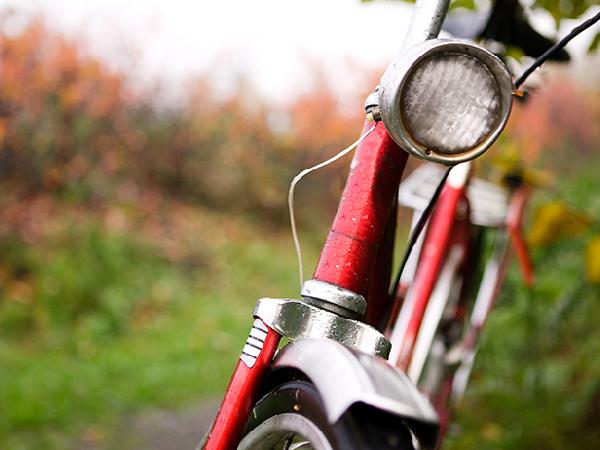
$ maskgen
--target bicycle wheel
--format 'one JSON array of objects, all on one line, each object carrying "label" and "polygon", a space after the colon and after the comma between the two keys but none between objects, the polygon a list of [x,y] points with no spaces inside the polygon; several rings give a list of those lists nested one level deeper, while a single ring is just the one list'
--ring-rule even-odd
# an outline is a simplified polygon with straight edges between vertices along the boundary
[{"label": "bicycle wheel", "polygon": [[257,402],[246,427],[245,434],[237,450],[341,450],[362,449],[369,450],[382,449],[413,450],[412,435],[400,418],[391,415],[364,404],[356,404],[334,424],[329,424],[321,397],[313,385],[305,381],[291,381],[278,386]]}]

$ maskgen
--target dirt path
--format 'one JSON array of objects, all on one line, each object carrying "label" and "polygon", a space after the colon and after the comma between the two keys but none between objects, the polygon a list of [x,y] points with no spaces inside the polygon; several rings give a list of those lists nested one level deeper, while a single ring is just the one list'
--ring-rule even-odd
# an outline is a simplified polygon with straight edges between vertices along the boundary
[{"label": "dirt path", "polygon": [[171,410],[154,410],[141,413],[124,420],[113,431],[102,438],[97,440],[84,435],[76,447],[81,450],[127,450],[131,449],[158,450],[193,450],[208,430],[219,404],[219,399],[207,399],[196,405],[185,409]]}]

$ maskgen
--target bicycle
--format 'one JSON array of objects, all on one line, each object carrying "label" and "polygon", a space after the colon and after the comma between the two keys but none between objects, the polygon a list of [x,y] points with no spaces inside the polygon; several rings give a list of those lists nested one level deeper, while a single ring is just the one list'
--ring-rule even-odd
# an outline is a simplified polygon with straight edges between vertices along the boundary
[{"label": "bicycle", "polygon": [[[386,333],[396,350],[391,352],[390,360],[396,362],[431,400],[440,416],[442,433],[446,430],[450,415],[450,404],[458,404],[464,393],[474,360],[479,336],[498,295],[505,275],[511,249],[515,251],[526,285],[533,284],[533,266],[522,232],[523,217],[530,190],[519,173],[507,173],[510,184],[499,185],[474,177],[471,163],[467,162],[452,169],[430,220],[430,228],[415,246],[400,279],[394,285],[401,307],[389,316]],[[426,163],[414,171],[400,186],[400,204],[413,210],[416,223],[444,172],[438,167]],[[408,317],[417,313],[422,317],[418,329],[413,328],[414,346],[411,359],[402,355],[402,344],[408,331],[402,328],[402,316]],[[415,302],[418,296],[427,300],[422,309],[415,311]],[[448,209],[455,213],[447,216]]]},{"label": "bicycle", "polygon": [[[499,58],[478,45],[458,40],[436,40],[448,8],[448,0],[418,1],[401,55],[387,69],[378,88],[366,101],[367,118],[336,215],[312,279],[302,284],[301,299],[259,299],[254,314],[254,322],[219,411],[203,449],[268,449],[433,448],[439,445],[449,420],[447,402],[462,395],[475,353],[477,339],[501,283],[510,235],[527,279],[531,276],[531,266],[519,229],[528,190],[522,186],[495,195],[503,197],[500,213],[476,207],[476,198],[486,192],[481,181],[472,179],[470,161],[484,153],[495,141],[507,121],[515,93],[528,74],[586,28],[600,19],[599,13],[545,53],[514,83],[510,72]],[[433,186],[431,200],[414,207],[419,210],[400,272],[390,286],[399,186],[401,199],[419,191],[419,183],[400,182],[409,153],[423,159],[451,166]],[[465,300],[460,288],[466,286],[473,270],[477,235],[474,226],[501,227],[502,231],[486,268],[482,285],[466,330],[456,326],[465,322]],[[292,341],[278,351],[281,337]]]}]

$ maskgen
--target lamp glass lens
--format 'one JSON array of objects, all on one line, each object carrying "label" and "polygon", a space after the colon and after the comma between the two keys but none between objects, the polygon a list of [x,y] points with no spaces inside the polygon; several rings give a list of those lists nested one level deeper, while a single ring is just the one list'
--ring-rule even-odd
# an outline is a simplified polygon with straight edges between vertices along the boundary
[{"label": "lamp glass lens", "polygon": [[480,60],[468,55],[456,53],[442,53],[433,55],[419,62],[409,75],[403,89],[400,105],[406,128],[414,139],[425,148],[444,154],[456,154],[472,149],[487,137],[494,129],[500,113],[501,101],[497,81]]}]

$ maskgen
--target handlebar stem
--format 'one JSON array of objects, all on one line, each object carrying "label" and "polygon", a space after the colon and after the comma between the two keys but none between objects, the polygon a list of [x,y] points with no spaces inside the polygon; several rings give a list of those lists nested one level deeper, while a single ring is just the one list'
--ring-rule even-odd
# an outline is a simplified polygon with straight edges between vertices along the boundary
[{"label": "handlebar stem", "polygon": [[448,11],[449,5],[449,0],[417,0],[414,8],[412,17],[408,32],[403,45],[403,51],[415,45],[430,39],[436,38],[440,31],[444,20]]}]

